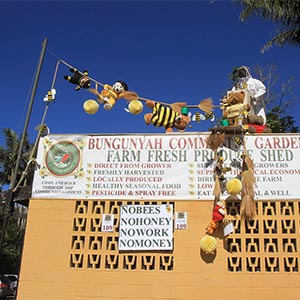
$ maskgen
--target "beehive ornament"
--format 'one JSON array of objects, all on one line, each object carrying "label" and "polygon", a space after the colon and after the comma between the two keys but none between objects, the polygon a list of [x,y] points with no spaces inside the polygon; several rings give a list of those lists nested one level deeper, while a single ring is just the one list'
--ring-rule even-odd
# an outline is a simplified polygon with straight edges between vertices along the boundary
[{"label": "beehive ornament", "polygon": [[242,184],[240,180],[237,178],[236,178],[229,180],[226,184],[226,189],[228,193],[229,194],[235,196],[241,193],[242,188]]},{"label": "beehive ornament", "polygon": [[206,254],[213,254],[215,252],[217,245],[217,241],[215,237],[206,234],[205,237],[204,235],[200,241],[200,247],[202,251]]},{"label": "beehive ornament", "polygon": [[129,102],[128,108],[129,112],[136,115],[141,113],[143,110],[143,105],[141,101],[137,100],[133,100]]},{"label": "beehive ornament", "polygon": [[87,114],[91,114],[91,115],[96,113],[98,111],[99,107],[99,106],[98,102],[92,99],[88,99],[90,100],[86,100],[83,105],[84,110]]}]

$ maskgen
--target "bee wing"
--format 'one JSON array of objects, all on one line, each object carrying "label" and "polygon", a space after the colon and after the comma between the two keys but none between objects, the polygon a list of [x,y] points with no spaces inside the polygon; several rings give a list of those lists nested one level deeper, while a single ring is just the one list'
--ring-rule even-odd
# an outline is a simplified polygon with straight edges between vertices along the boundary
[{"label": "bee wing", "polygon": [[212,123],[215,119],[215,115],[213,114],[211,119]]},{"label": "bee wing", "polygon": [[201,120],[206,120],[206,119],[205,115],[201,114],[199,115]]}]

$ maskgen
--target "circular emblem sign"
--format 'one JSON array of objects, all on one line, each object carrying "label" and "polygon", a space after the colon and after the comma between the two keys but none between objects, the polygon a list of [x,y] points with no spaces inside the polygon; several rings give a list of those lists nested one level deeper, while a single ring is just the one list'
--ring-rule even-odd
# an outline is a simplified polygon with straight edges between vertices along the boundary
[{"label": "circular emblem sign", "polygon": [[64,176],[69,174],[73,172],[77,167],[80,161],[80,152],[77,146],[70,142],[66,141],[62,141],[55,144],[50,148],[46,154],[46,160],[45,158],[46,165],[49,171],[53,174],[57,176]]}]

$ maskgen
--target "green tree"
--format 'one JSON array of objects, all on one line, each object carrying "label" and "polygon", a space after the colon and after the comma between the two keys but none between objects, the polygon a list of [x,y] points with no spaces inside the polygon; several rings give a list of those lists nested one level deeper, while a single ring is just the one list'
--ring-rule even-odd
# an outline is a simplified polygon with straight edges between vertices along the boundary
[{"label": "green tree", "polygon": [[267,121],[270,127],[274,133],[283,133],[287,132],[294,133],[299,132],[299,128],[300,127],[296,126],[294,117],[290,115],[287,115],[284,110],[279,106],[275,106],[267,113],[266,118],[267,116]]},{"label": "green tree", "polygon": [[286,43],[295,46],[300,46],[300,0],[236,0],[234,1],[242,6],[242,11],[240,15],[241,21],[244,21],[254,14],[260,17],[265,20],[269,20],[279,24],[277,32],[271,40],[267,41],[267,43],[262,47],[261,52],[263,53],[268,50],[274,45],[281,46]]},{"label": "green tree", "polygon": [[[23,244],[25,229],[20,223],[21,217],[15,214],[9,219],[4,241],[2,248],[0,264],[0,270],[4,273],[18,273],[19,268],[20,266],[21,256]],[[0,216],[3,217],[6,209],[3,205],[0,210]],[[23,219],[25,216],[23,214]]]},{"label": "green tree", "polygon": [[[21,250],[23,242],[24,228],[19,224],[20,216],[16,216],[14,212],[15,205],[13,201],[9,201],[3,196],[5,192],[1,192],[0,215],[0,237],[1,245],[0,250],[1,254],[0,271],[5,272],[17,272],[19,267],[21,254]],[[10,185],[12,179],[15,175],[16,163],[22,138],[21,138],[11,129],[3,129],[3,133],[5,138],[5,146],[0,146],[0,181],[1,189],[3,185]],[[22,176],[27,165],[31,152],[33,146],[30,143],[26,134],[22,148],[22,153],[16,176],[16,182],[18,183]],[[30,170],[27,177],[27,184],[31,185],[33,177],[33,170]],[[14,187],[11,186],[7,192],[11,192]]]},{"label": "green tree", "polygon": [[[7,129],[3,129],[3,133],[5,138],[5,147],[0,146],[0,182],[1,186],[3,185],[10,184],[12,178],[13,178],[16,165],[17,156],[18,156],[19,147],[21,140],[16,132],[11,129],[5,128]],[[25,140],[22,151],[22,155],[19,166],[18,171],[17,177],[17,182],[21,179],[22,174],[25,169],[31,152],[32,146],[29,141],[29,140],[26,134]]]}]

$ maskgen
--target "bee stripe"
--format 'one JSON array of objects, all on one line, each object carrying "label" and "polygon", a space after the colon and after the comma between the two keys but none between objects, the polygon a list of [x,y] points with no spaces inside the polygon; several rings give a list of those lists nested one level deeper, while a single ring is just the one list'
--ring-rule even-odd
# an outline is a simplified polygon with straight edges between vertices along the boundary
[{"label": "bee stripe", "polygon": [[158,126],[165,126],[164,125],[164,121],[166,120],[167,122],[168,118],[168,112],[164,106],[160,106],[160,113],[159,111],[157,118],[158,116],[156,124],[157,127],[159,123],[160,124],[162,124]]},{"label": "bee stripe", "polygon": [[40,132],[43,133],[47,130],[47,126],[43,124],[40,126]]},{"label": "bee stripe", "polygon": [[197,112],[195,114],[195,120],[196,122],[200,122],[201,121],[200,114],[201,113]]},{"label": "bee stripe", "polygon": [[155,103],[154,108],[153,106],[153,111],[151,120],[153,125],[157,127],[172,127],[174,126],[175,118],[180,114],[176,112],[169,107],[166,107],[162,105],[159,103]]},{"label": "bee stripe", "polygon": [[208,112],[208,114],[207,112],[205,116],[206,118],[207,119],[208,119],[212,118],[213,114],[212,112]]}]

